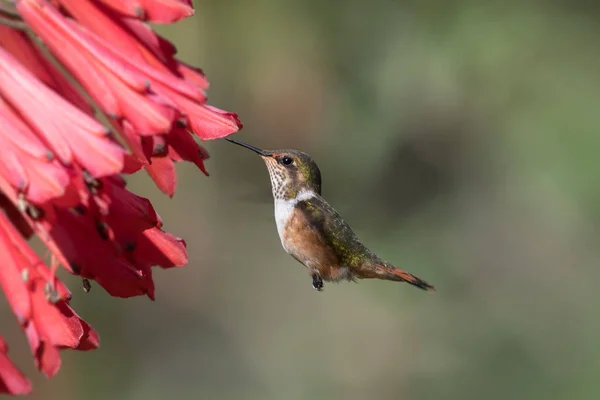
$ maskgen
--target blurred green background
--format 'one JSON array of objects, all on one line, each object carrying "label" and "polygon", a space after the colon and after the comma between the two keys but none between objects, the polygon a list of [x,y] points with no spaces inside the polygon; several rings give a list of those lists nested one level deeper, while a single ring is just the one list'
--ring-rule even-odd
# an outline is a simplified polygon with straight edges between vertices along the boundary
[{"label": "blurred green background", "polygon": [[101,349],[87,353],[63,351],[63,369],[50,382],[34,371],[25,339],[3,301],[2,332],[11,346],[11,358],[34,379],[34,399],[357,399],[591,399],[600,398],[600,298],[596,289],[600,274],[600,170],[597,159],[600,142],[600,6],[590,1],[407,1],[223,0],[195,2],[196,16],[160,31],[177,45],[181,59],[204,68],[211,83],[209,103],[238,113],[246,127],[237,137],[264,148],[296,148],[311,153],[322,169],[324,197],[342,213],[362,239],[383,257],[435,284],[439,293],[429,294],[406,285],[379,281],[326,285],[324,293],[315,293],[304,268],[284,252],[276,232],[267,170],[258,156],[221,140],[204,143],[212,156],[207,165],[211,175],[208,179],[189,164],[178,164],[178,191],[172,200],[161,194],[143,173],[130,179],[130,189],[152,200],[168,230],[187,239],[190,265],[169,271],[156,270],[157,299],[114,299],[95,286],[85,295],[78,280],[62,274],[74,293],[72,306],[101,333]]}]

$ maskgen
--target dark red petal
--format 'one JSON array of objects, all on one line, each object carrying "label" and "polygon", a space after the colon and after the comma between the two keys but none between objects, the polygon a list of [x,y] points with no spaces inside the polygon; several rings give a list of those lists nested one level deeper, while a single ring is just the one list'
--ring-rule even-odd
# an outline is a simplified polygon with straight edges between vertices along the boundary
[{"label": "dark red petal", "polygon": [[170,157],[174,160],[178,161],[178,159],[189,161],[194,163],[204,174],[208,176],[208,172],[206,170],[203,162],[208,156],[207,151],[201,147],[185,129],[179,128],[174,128],[167,136],[167,140],[170,147]]},{"label": "dark red petal", "polygon": [[85,351],[92,350],[98,348],[100,343],[100,339],[98,334],[88,323],[81,319],[81,322],[84,332],[80,343],[76,349],[81,351]]},{"label": "dark red petal", "polygon": [[154,287],[150,271],[146,267],[133,265],[122,257],[122,249],[117,248],[116,244],[105,238],[99,233],[96,221],[92,215],[75,215],[65,210],[56,210],[57,221],[50,232],[50,238],[46,240],[46,244],[54,252],[61,262],[65,261],[72,268],[74,264],[81,276],[96,280],[110,295],[118,297],[128,297],[153,293]]},{"label": "dark red petal", "polygon": [[5,194],[0,191],[0,208],[2,208],[7,217],[15,228],[17,228],[20,233],[23,237],[27,239],[33,234],[33,230],[27,221],[13,203],[7,198]]},{"label": "dark red petal", "polygon": [[100,285],[112,296],[116,297],[127,298],[137,296],[146,295],[154,301],[154,283],[152,279],[152,273],[149,267],[142,268],[138,267],[121,258],[111,262],[111,270],[96,277],[95,280]]},{"label": "dark red petal", "polygon": [[136,157],[130,154],[126,154],[124,158],[124,162],[123,169],[121,172],[124,174],[132,174],[142,169],[144,165],[144,163],[140,162]]},{"label": "dark red petal", "polygon": [[139,234],[147,229],[154,227],[158,224],[158,217],[151,203],[148,199],[138,196],[126,189],[106,181],[104,188],[111,201],[106,221],[111,227],[115,233],[116,240],[123,245],[134,242]]},{"label": "dark red petal", "polygon": [[188,259],[185,240],[163,231],[158,228],[153,228],[144,231],[143,236],[138,240],[138,244],[134,251],[134,257],[139,264],[158,265],[165,268],[187,265]]}]

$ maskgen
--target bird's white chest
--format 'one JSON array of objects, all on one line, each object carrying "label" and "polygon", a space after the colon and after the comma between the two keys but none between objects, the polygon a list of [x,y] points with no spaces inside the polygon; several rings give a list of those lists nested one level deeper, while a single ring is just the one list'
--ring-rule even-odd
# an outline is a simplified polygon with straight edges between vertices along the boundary
[{"label": "bird's white chest", "polygon": [[287,250],[285,245],[284,238],[284,230],[287,222],[292,214],[297,201],[296,199],[287,200],[281,199],[275,199],[275,205],[274,210],[277,229],[283,247]]},{"label": "bird's white chest", "polygon": [[299,201],[307,200],[315,196],[314,192],[302,190],[295,199],[275,199],[274,206],[274,210],[277,229],[283,247],[289,254],[289,250],[286,246],[284,238],[285,236],[285,228],[294,211],[295,207]]}]

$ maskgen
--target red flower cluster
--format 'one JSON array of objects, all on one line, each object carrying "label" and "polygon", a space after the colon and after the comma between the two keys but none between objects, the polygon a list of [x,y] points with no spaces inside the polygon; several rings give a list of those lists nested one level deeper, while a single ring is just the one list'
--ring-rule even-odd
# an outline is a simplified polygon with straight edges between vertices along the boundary
[{"label": "red flower cluster", "polygon": [[[156,265],[166,268],[185,265],[187,261],[185,241],[162,230],[162,221],[148,200],[129,192],[121,175],[145,169],[161,190],[172,197],[176,184],[174,161],[193,161],[205,174],[204,161],[209,155],[194,139],[190,132],[203,140],[220,138],[241,129],[237,115],[207,106],[205,91],[209,84],[201,71],[176,60],[174,46],[154,32],[144,21],[170,23],[193,14],[191,0],[0,0],[0,209],[0,285],[27,337],[38,368],[49,378],[60,368],[60,349],[90,350],[98,347],[99,339],[95,331],[69,307],[70,292],[54,275],[59,264],[73,274],[81,276],[86,292],[92,279],[113,296],[124,297],[143,295],[155,298],[151,267]],[[23,394],[31,390],[30,383],[9,360],[6,345],[0,336],[0,393]],[[49,266],[33,252],[25,240],[36,233],[51,253]],[[111,124],[108,129],[94,117],[101,112]],[[87,96],[62,73],[67,70]]]}]

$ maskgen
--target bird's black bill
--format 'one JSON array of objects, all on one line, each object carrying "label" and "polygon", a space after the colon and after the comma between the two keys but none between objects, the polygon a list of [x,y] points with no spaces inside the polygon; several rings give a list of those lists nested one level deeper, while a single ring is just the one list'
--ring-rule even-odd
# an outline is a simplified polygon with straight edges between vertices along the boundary
[{"label": "bird's black bill", "polygon": [[257,153],[262,156],[268,156],[272,155],[270,153],[253,146],[243,142],[228,138],[225,138],[225,140],[246,148],[251,150]]}]

